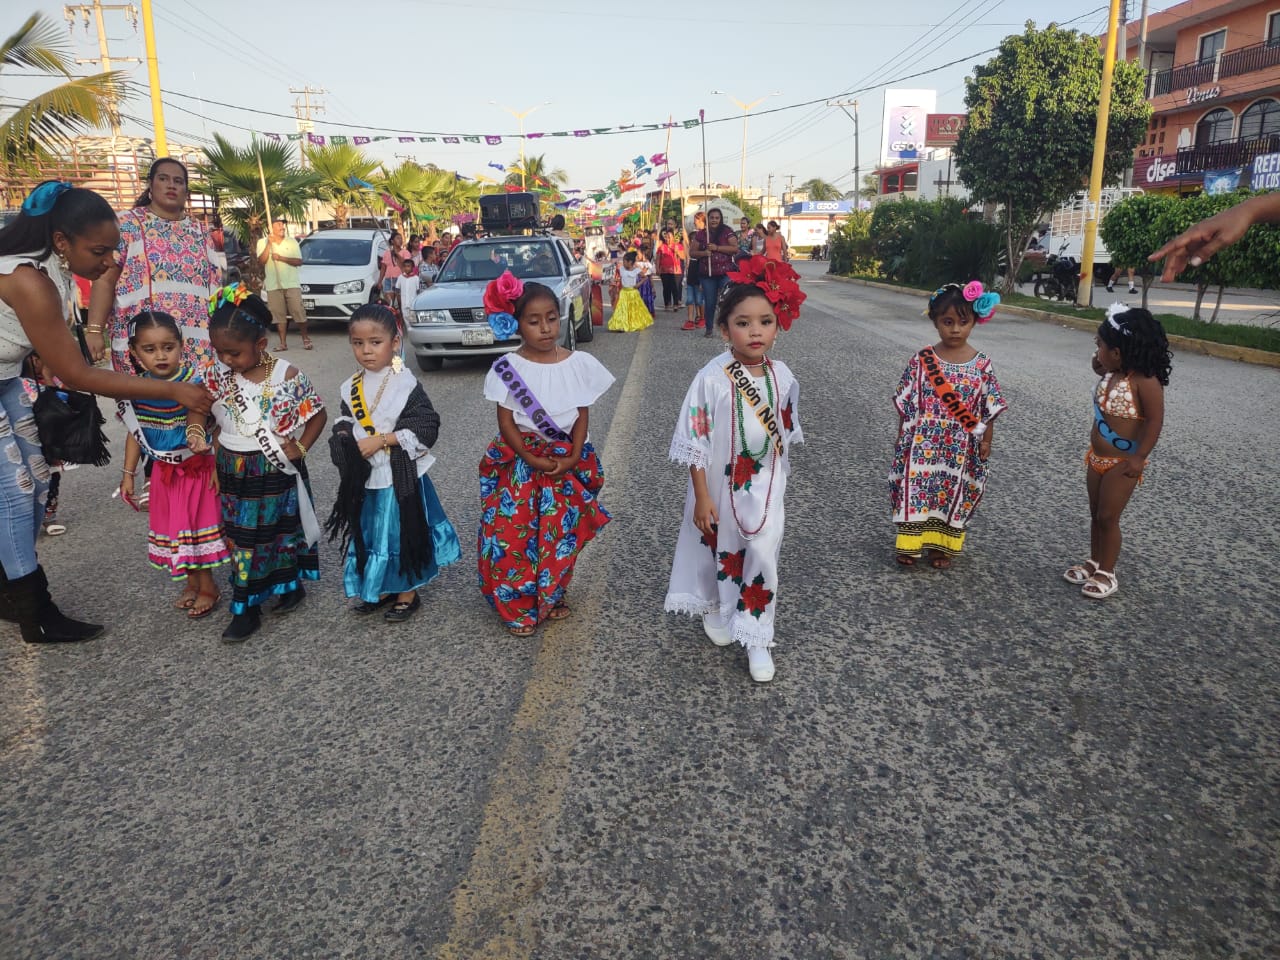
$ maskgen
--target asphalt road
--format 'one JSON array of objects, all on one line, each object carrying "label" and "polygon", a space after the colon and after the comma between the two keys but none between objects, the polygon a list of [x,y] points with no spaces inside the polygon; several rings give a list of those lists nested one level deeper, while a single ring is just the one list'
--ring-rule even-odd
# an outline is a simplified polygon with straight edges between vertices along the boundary
[{"label": "asphalt road", "polygon": [[[685,482],[664,454],[684,389],[714,347],[667,315],[643,335],[600,334],[589,347],[619,378],[590,421],[608,474],[603,498],[616,520],[584,554],[572,595],[576,615],[523,641],[508,636],[475,589],[476,465],[496,422],[480,391],[484,364],[452,365],[423,379],[444,420],[433,477],[463,539],[465,558],[428,589],[422,615],[402,628],[356,620],[343,609],[336,551],[323,550],[323,579],[300,610],[236,649],[216,642],[225,616],[190,625],[169,607],[174,590],[145,564],[145,520],[109,498],[115,468],[70,473],[63,490],[68,535],[40,546],[63,607],[110,621],[110,635],[84,647],[38,650],[0,624],[0,958],[758,958],[1264,958],[1280,947],[1280,585],[1278,372],[1189,354],[1176,357],[1165,434],[1126,517],[1119,593],[1105,603],[1088,602],[1059,577],[1088,547],[1082,458],[1090,422],[1089,334],[1000,315],[974,339],[993,355],[1011,407],[997,428],[990,483],[963,558],[948,572],[894,565],[886,480],[895,418],[889,398],[908,356],[931,335],[917,298],[827,282],[807,263],[809,303],[778,351],[800,377],[806,446],[796,450],[782,563],[776,681],[754,686],[740,651],[712,647],[694,621],[661,612]],[[342,330],[320,330],[315,353],[289,350],[332,399],[352,365]],[[312,465],[322,510],[336,492],[332,467]]]}]

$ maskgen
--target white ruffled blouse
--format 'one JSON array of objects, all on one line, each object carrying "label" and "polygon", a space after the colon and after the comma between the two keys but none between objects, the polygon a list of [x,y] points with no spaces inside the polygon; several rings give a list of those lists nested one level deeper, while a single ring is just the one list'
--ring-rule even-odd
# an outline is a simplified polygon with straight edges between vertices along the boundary
[{"label": "white ruffled blouse", "polygon": [[[589,407],[613,385],[615,378],[595,357],[588,353],[576,351],[565,359],[551,364],[530,361],[513,352],[505,357],[514,367],[543,408],[563,431],[570,432],[577,421],[579,407]],[[500,375],[491,368],[485,379],[484,397],[513,412],[515,422],[522,431],[538,432],[538,428],[511,395]]]},{"label": "white ruffled blouse", "polygon": [[[395,430],[395,425],[412,391],[418,384],[417,377],[406,368],[395,374],[389,366],[379,371],[364,371],[363,391],[365,402],[372,405],[386,377],[391,377],[370,416],[377,433],[394,434],[399,445],[415,463],[418,478],[425,474],[437,460],[411,430]],[[393,486],[389,451],[379,450],[367,459],[372,472],[365,485],[366,489],[381,489]],[[355,424],[354,435],[358,440],[370,434],[349,414],[353,376],[346,379],[340,387],[340,395],[343,405],[343,414],[337,421]]]}]

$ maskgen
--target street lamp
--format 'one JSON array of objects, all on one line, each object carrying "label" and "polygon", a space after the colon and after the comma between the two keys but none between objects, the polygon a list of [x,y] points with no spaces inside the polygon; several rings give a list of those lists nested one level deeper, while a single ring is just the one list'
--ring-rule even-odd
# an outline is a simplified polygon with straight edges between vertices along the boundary
[{"label": "street lamp", "polygon": [[550,100],[544,101],[521,112],[497,103],[497,100],[490,100],[491,105],[496,105],[518,119],[521,146],[520,147],[521,179],[522,190],[527,188],[525,169],[525,153],[524,118],[534,112],[542,106],[551,104]]},{"label": "street lamp", "polygon": [[779,96],[781,92],[775,91],[750,103],[744,103],[724,91],[718,90],[712,90],[712,95],[725,95],[743,111],[743,136],[740,165],[740,179],[738,195],[741,202],[745,202],[744,190],[745,176],[745,162],[747,142],[747,127],[749,111],[771,97]]}]

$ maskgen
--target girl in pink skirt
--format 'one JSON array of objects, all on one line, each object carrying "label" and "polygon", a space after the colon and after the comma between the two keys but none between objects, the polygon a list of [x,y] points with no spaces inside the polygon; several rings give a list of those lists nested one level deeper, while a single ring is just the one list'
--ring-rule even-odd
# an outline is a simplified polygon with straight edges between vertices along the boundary
[{"label": "girl in pink skirt", "polygon": [[[213,578],[213,570],[231,559],[222,537],[214,460],[207,439],[205,418],[169,401],[120,401],[117,407],[128,431],[120,496],[137,510],[134,488],[135,474],[143,453],[154,462],[150,486],[148,558],[152,566],[167,571],[174,580],[186,580],[184,591],[174,605],[193,620],[205,618],[216,608],[220,595]],[[129,353],[144,377],[184,382],[199,382],[195,370],[182,363],[182,337],[175,319],[168,314],[148,311],[136,315],[128,324]]]}]

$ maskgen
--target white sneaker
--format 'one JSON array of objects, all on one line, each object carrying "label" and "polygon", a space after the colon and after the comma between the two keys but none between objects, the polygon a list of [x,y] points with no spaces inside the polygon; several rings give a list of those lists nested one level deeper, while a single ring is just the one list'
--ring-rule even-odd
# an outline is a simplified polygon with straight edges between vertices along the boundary
[{"label": "white sneaker", "polygon": [[768,682],[773,679],[775,672],[775,666],[768,648],[762,647],[748,648],[749,669],[752,679],[758,682]]},{"label": "white sneaker", "polygon": [[722,626],[715,622],[713,615],[703,614],[702,619],[703,630],[707,637],[717,646],[727,646],[733,642],[731,633],[727,627]]}]

